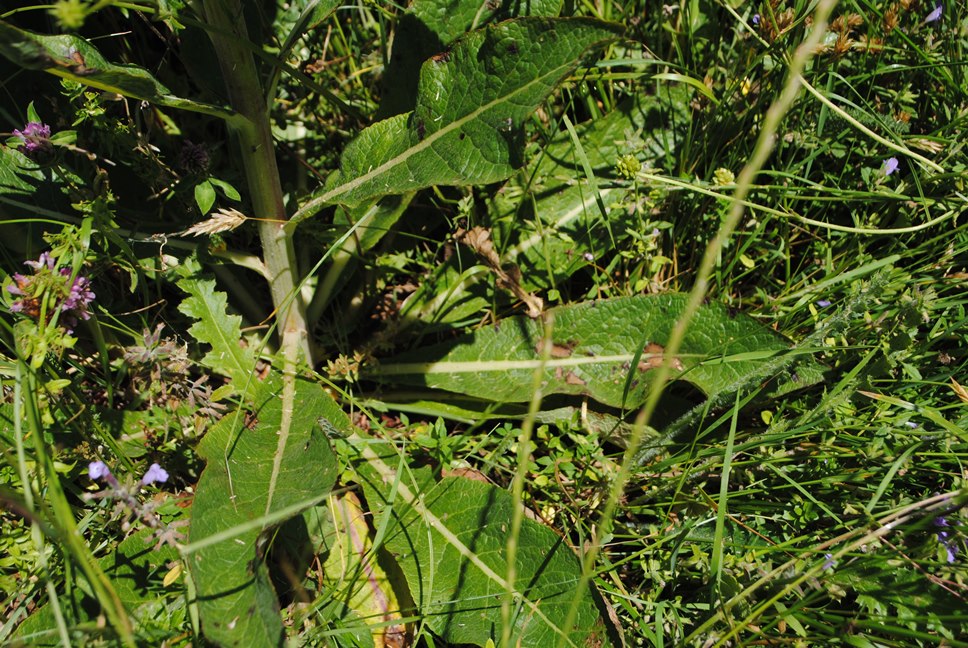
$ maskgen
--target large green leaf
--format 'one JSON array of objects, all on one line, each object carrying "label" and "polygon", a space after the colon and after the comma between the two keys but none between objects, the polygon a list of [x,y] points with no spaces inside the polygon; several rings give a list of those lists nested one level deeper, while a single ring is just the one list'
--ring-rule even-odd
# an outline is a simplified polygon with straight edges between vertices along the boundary
[{"label": "large green leaf", "polygon": [[415,111],[393,117],[367,128],[344,151],[339,172],[334,174],[321,194],[309,201],[292,219],[291,226],[328,204],[338,203],[353,206],[373,197],[410,191],[434,185],[458,185],[493,182],[507,178],[522,162],[521,123],[586,56],[621,35],[621,26],[589,19],[560,19],[522,18],[486,27],[463,38],[450,51],[426,62],[422,68]]},{"label": "large green leaf", "polygon": [[383,118],[414,109],[420,67],[425,60],[451,46],[454,40],[467,32],[498,21],[525,16],[557,16],[561,9],[561,0],[537,0],[525,2],[510,0],[482,2],[478,0],[414,0],[399,18],[394,31],[392,56],[383,76],[384,89],[379,114]]},{"label": "large green leaf", "polygon": [[[549,310],[553,348],[543,370],[542,392],[585,395],[613,407],[635,407],[644,402],[653,371],[660,362],[672,328],[682,313],[687,299],[683,293],[603,299]],[[520,316],[438,345],[412,351],[382,363],[369,374],[380,379],[443,389],[499,402],[521,402],[531,399],[534,373],[542,363],[541,355],[545,323]],[[693,320],[677,357],[673,359],[676,378],[689,382],[710,396],[730,389],[761,369],[771,358],[790,349],[789,341],[747,316],[733,313],[720,304],[703,305]]]},{"label": "large green leaf", "polygon": [[280,644],[284,635],[277,600],[263,560],[266,529],[326,497],[335,481],[337,466],[329,441],[320,428],[320,421],[338,421],[337,427],[344,427],[342,412],[319,385],[296,380],[290,408],[285,407],[287,400],[282,379],[274,376],[261,401],[244,416],[228,415],[204,437],[198,452],[207,461],[193,504],[188,564],[196,585],[204,635],[213,641],[225,646],[274,647]]},{"label": "large green leaf", "polygon": [[84,39],[74,35],[42,35],[27,31],[0,20],[0,54],[21,67],[33,70],[40,70],[102,90],[166,106],[199,112],[230,120],[238,119],[238,115],[229,109],[214,105],[176,97],[147,71],[134,65],[118,65],[108,62],[93,45]]},{"label": "large green leaf", "polygon": [[[366,464],[360,468],[365,494],[386,548],[398,561],[422,618],[432,631],[450,644],[485,645],[489,639],[499,642],[504,623],[501,609],[506,587],[493,578],[507,575],[506,547],[514,503],[509,493],[492,485],[461,477],[448,477],[435,484],[428,467],[403,476],[399,485]],[[565,645],[598,646],[616,644],[595,590],[581,592],[574,627],[564,636],[563,626],[574,598],[581,571],[580,561],[561,536],[545,526],[525,518],[518,537],[516,588],[522,596],[511,611],[512,637],[509,645],[540,648],[558,645],[562,638]],[[429,515],[442,524],[465,547],[475,554],[491,575],[468,558],[432,524],[427,523]],[[418,495],[423,511],[419,510],[400,495],[405,490]],[[383,464],[396,463],[390,456]]]}]

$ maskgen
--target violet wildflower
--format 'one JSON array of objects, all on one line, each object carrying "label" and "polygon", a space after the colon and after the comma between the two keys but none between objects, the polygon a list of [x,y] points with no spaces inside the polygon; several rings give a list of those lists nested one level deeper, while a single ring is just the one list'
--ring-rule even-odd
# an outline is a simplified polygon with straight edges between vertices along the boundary
[{"label": "violet wildflower", "polygon": [[50,270],[53,270],[55,266],[55,260],[50,256],[49,252],[43,252],[40,256],[37,261],[28,260],[23,263],[36,271],[40,270],[45,267]]},{"label": "violet wildflower", "polygon": [[584,260],[590,263],[594,261],[594,256],[593,254],[589,252],[585,252],[583,255]]},{"label": "violet wildflower", "polygon": [[207,148],[203,145],[196,144],[187,139],[183,145],[178,157],[179,166],[188,174],[203,175],[207,173],[210,165],[210,157]]},{"label": "violet wildflower", "polygon": [[51,130],[49,126],[40,122],[31,121],[26,124],[23,130],[15,129],[13,135],[21,139],[22,143],[17,149],[30,159],[36,162],[40,162],[45,161],[53,151],[53,145],[50,141],[51,134]]},{"label": "violet wildflower", "polygon": [[939,3],[932,12],[928,14],[924,21],[926,23],[930,23],[938,21],[941,18],[943,10],[943,5]]},{"label": "violet wildflower", "polygon": [[941,516],[934,520],[935,526],[940,528],[937,532],[937,540],[945,548],[947,556],[947,561],[950,565],[955,562],[957,556],[958,548],[956,542],[948,530],[949,524],[945,517]]},{"label": "violet wildflower", "polygon": [[754,26],[758,26],[760,23],[760,14],[754,14],[752,17],[751,21]]},{"label": "violet wildflower", "polygon": [[61,311],[75,311],[76,314],[83,319],[89,319],[90,314],[87,310],[87,306],[94,300],[95,295],[90,289],[90,280],[85,277],[76,276],[70,288],[68,296],[64,300],[61,306]]},{"label": "violet wildflower", "polygon": [[129,475],[121,483],[112,473],[103,461],[94,461],[89,464],[88,474],[93,479],[105,482],[109,486],[96,492],[84,493],[82,498],[86,501],[95,501],[100,500],[114,502],[113,514],[122,520],[121,529],[127,532],[137,520],[153,531],[153,535],[157,542],[156,549],[163,544],[175,545],[183,539],[183,535],[176,528],[182,526],[183,522],[167,523],[156,511],[159,501],[153,498],[143,501],[139,494],[141,486],[168,480],[168,473],[156,463],[152,464],[139,482]]},{"label": "violet wildflower", "polygon": [[821,308],[825,308],[830,306],[832,302],[828,300],[824,299],[823,299],[816,301],[816,305]]},{"label": "violet wildflower", "polygon": [[86,320],[90,318],[89,306],[95,298],[89,278],[78,276],[71,279],[72,273],[69,268],[56,269],[56,262],[49,252],[43,252],[36,261],[31,260],[23,262],[35,272],[28,276],[18,273],[12,275],[13,283],[6,285],[7,291],[18,298],[9,305],[10,311],[38,320],[43,313],[50,318],[57,309],[62,314],[59,322],[67,332],[71,333],[78,320]]},{"label": "violet wildflower", "polygon": [[142,485],[149,485],[153,483],[163,483],[167,481],[169,474],[157,463],[153,463],[146,472],[141,481]]},{"label": "violet wildflower", "polygon": [[88,467],[88,474],[91,479],[95,481],[103,481],[115,489],[119,488],[119,483],[106,464],[102,461],[92,461]]},{"label": "violet wildflower", "polygon": [[89,477],[93,480],[99,480],[112,473],[103,461],[94,461],[89,463],[88,470]]},{"label": "violet wildflower", "polygon": [[881,169],[884,176],[889,176],[897,170],[899,166],[899,160],[895,157],[891,157],[884,161]]},{"label": "violet wildflower", "polygon": [[829,570],[836,566],[836,562],[833,557],[832,553],[825,553],[824,555],[825,561],[822,567],[823,570]]}]

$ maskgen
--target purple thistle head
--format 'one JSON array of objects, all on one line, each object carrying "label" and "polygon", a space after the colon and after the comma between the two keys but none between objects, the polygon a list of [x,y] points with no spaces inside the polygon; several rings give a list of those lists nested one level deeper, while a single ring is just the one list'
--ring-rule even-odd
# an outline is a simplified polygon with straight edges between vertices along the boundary
[{"label": "purple thistle head", "polygon": [[40,122],[28,122],[22,130],[14,129],[13,135],[20,138],[23,142],[17,149],[30,159],[34,161],[42,161],[48,157],[53,151],[53,144],[50,142],[51,130],[49,126]]}]

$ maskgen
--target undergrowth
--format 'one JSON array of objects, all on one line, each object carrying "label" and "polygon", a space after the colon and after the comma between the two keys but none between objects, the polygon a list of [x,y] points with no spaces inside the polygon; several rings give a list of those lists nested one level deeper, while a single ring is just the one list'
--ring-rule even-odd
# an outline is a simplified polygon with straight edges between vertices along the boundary
[{"label": "undergrowth", "polygon": [[[736,3],[472,3],[184,2],[62,2],[45,7],[15,1],[0,8],[0,129],[0,268],[3,272],[0,521],[1,642],[12,645],[335,645],[968,646],[966,467],[968,459],[966,155],[968,12],[956,3],[932,6],[918,0]],[[514,66],[518,55],[551,79],[532,103],[506,99],[535,91]],[[418,65],[426,77],[456,65],[462,73],[417,87]],[[399,157],[407,169],[368,178]],[[37,35],[74,34],[78,41],[32,40]],[[586,20],[524,18],[529,13]]]}]

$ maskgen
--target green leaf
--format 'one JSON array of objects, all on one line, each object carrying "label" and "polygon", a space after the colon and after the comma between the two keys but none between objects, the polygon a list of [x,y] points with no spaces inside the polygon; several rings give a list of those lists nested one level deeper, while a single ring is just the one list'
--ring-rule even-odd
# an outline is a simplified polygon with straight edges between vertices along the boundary
[{"label": "green leaf", "polygon": [[326,204],[338,203],[353,206],[373,197],[410,191],[434,185],[457,185],[494,182],[507,178],[522,162],[522,122],[585,57],[622,34],[621,26],[588,19],[558,19],[524,18],[487,27],[462,38],[450,52],[426,62],[422,69],[415,111],[396,116],[365,129],[343,152],[340,171],[332,176],[324,191],[305,205],[290,222],[291,227]]},{"label": "green leaf", "polygon": [[195,186],[194,191],[194,196],[196,203],[200,210],[202,215],[206,215],[211,209],[214,204],[216,197],[216,192],[210,181],[203,181]]},{"label": "green leaf", "polygon": [[203,365],[229,378],[238,393],[252,399],[260,387],[253,374],[256,362],[255,356],[250,349],[240,345],[242,338],[240,316],[228,314],[227,295],[216,291],[214,280],[184,279],[178,282],[178,286],[190,295],[179,306],[179,311],[198,320],[188,331],[193,338],[212,347],[202,360]]},{"label": "green leaf", "polygon": [[478,0],[415,0],[407,10],[415,17],[445,45],[450,43],[467,31],[474,29],[486,24],[517,17],[530,16],[557,16],[561,10],[562,0],[536,0],[525,2],[506,0],[500,2],[482,3]]},{"label": "green leaf", "polygon": [[[366,464],[360,470],[365,494],[378,530],[383,530],[383,542],[388,551],[396,557],[424,623],[447,643],[483,645],[490,639],[499,641],[503,624],[501,607],[506,588],[456,549],[423,514],[401,497],[398,485]],[[558,645],[581,572],[580,560],[557,533],[545,526],[525,518],[519,534],[515,584],[525,600],[517,599],[511,609],[512,637],[510,645],[541,648]],[[508,573],[505,551],[514,504],[510,494],[490,484],[459,477],[448,477],[435,484],[429,468],[422,468],[401,479],[401,484],[419,497],[425,509],[478,558],[491,573],[503,577]],[[581,595],[575,625],[568,634],[565,645],[598,646],[615,644],[600,612],[598,592],[588,590]],[[385,463],[397,463],[390,456]]]},{"label": "green leaf", "polygon": [[222,646],[277,647],[283,639],[283,627],[276,596],[263,558],[267,539],[263,534],[273,525],[292,517],[328,495],[337,474],[336,460],[325,434],[319,429],[321,419],[345,428],[345,417],[320,385],[297,380],[290,408],[285,407],[283,381],[277,376],[271,380],[263,398],[245,416],[227,415],[204,437],[198,452],[207,462],[193,503],[189,545],[185,551],[197,591],[203,631],[207,638]]},{"label": "green leaf", "polygon": [[36,34],[0,21],[0,54],[24,69],[41,70],[101,90],[151,102],[160,105],[189,110],[234,121],[239,117],[234,111],[218,106],[176,97],[147,71],[134,65],[116,65],[108,62],[95,47],[82,38],[67,34],[53,36]]},{"label": "green leaf", "polygon": [[379,115],[383,118],[413,109],[415,104],[420,65],[429,58],[451,46],[456,39],[467,32],[498,21],[525,16],[558,16],[561,10],[561,0],[537,0],[526,2],[511,0],[483,3],[479,0],[414,0],[398,20],[394,32],[391,58],[384,75],[386,80]]},{"label": "green leaf", "polygon": [[0,196],[11,195],[33,195],[44,178],[44,172],[9,145],[0,147]]},{"label": "green leaf", "polygon": [[[632,408],[644,403],[654,368],[661,363],[664,346],[675,323],[683,311],[687,297],[682,293],[608,299],[560,307],[547,312],[553,322],[551,356],[543,368],[542,388],[545,394],[556,393],[586,395],[609,406]],[[384,380],[437,388],[499,402],[520,402],[530,400],[534,373],[540,365],[544,323],[519,316],[448,342],[416,350],[383,362],[370,375]],[[699,308],[674,363],[674,377],[692,384],[709,396],[728,389],[764,366],[772,358],[789,349],[789,341],[744,315],[731,313],[720,304],[710,304]]]},{"label": "green leaf", "polygon": [[235,201],[241,201],[241,196],[237,189],[234,186],[227,182],[216,178],[210,178],[206,181],[221,190],[224,196],[229,199]]}]

